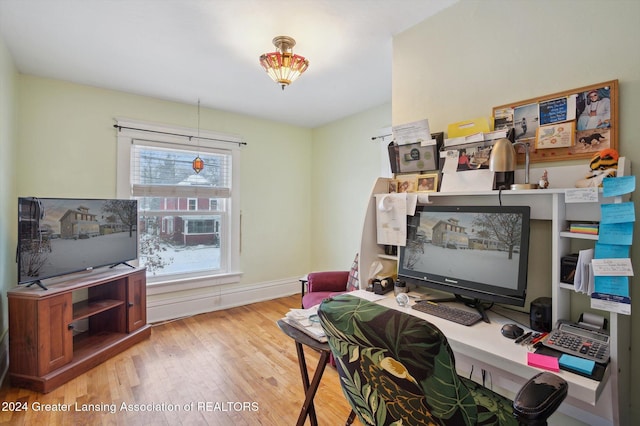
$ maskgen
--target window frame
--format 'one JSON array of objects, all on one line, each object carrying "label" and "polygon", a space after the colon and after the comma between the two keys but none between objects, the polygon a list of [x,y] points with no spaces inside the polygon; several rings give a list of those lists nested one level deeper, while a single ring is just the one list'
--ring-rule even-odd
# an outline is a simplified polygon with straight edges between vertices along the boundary
[{"label": "window frame", "polygon": [[200,129],[164,125],[122,118],[116,118],[117,136],[117,175],[116,194],[118,198],[132,198],[131,169],[131,147],[135,140],[149,141],[150,147],[155,143],[170,144],[178,148],[197,150],[198,147],[229,151],[231,156],[231,166],[232,194],[227,200],[229,210],[227,223],[222,223],[220,228],[226,228],[221,244],[221,257],[227,266],[226,272],[209,274],[202,273],[174,275],[167,277],[147,277],[147,289],[155,288],[160,293],[167,291],[177,291],[239,282],[242,274],[240,267],[240,159],[242,140],[239,136],[219,133]]}]

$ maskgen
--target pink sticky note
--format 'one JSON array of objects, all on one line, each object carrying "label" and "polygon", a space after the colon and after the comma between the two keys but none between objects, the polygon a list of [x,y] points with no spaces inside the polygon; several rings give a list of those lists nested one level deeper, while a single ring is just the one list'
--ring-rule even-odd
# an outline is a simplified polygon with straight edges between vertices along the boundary
[{"label": "pink sticky note", "polygon": [[528,365],[548,370],[555,372],[559,372],[559,363],[558,358],[551,356],[543,355],[529,352],[527,356],[527,361]]}]

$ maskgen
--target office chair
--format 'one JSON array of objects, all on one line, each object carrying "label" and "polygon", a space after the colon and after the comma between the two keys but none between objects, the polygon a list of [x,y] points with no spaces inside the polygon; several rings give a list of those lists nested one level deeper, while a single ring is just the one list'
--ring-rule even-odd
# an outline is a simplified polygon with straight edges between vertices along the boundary
[{"label": "office chair", "polygon": [[[446,425],[545,425],[548,417],[554,412],[567,395],[568,383],[558,376],[547,372],[539,373],[527,382],[512,401],[456,373],[454,355],[444,335],[436,326],[414,315],[385,307],[348,294],[343,294],[324,300],[319,307],[320,322],[326,333],[332,353],[337,362],[343,393],[361,422],[366,425],[423,425],[427,424]],[[353,412],[346,424],[353,420]]]}]

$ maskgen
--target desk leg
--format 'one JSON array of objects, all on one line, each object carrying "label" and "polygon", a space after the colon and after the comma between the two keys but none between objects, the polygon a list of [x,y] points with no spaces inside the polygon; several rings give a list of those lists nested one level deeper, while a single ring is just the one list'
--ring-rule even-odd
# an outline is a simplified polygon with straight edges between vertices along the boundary
[{"label": "desk leg", "polygon": [[298,356],[303,386],[305,393],[305,399],[296,426],[303,426],[307,415],[309,415],[311,424],[313,426],[318,426],[313,400],[317,391],[318,387],[329,357],[329,352],[325,351],[321,351],[320,358],[313,379],[310,383],[302,344],[296,342],[296,348]]}]

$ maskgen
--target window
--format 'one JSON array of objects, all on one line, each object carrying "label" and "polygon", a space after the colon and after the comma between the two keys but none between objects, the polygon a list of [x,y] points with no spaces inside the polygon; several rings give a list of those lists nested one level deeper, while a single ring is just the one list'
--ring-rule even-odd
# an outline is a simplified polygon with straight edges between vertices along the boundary
[{"label": "window", "polygon": [[[237,274],[239,261],[239,197],[237,171],[239,166],[240,142],[239,138],[218,135],[181,129],[168,129],[142,123],[118,122],[118,164],[118,180],[119,196],[139,199],[139,263],[147,268],[147,279],[149,284],[174,282],[188,278],[195,280],[205,277],[228,277]],[[192,161],[197,155],[204,160],[205,167],[199,174],[192,169]]]}]

